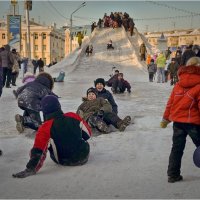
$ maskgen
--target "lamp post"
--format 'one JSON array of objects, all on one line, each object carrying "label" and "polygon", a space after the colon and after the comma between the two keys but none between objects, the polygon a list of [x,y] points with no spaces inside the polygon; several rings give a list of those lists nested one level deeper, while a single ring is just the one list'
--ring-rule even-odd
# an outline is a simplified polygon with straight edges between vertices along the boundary
[{"label": "lamp post", "polygon": [[72,15],[76,12],[81,8],[85,6],[86,4],[86,2],[83,2],[76,10],[71,13],[70,20],[70,54],[72,51]]}]

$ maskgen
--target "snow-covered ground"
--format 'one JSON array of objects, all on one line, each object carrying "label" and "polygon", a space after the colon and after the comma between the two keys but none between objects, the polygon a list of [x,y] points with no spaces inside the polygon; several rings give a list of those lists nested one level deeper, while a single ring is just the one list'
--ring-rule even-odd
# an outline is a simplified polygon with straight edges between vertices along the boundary
[{"label": "snow-covered ground", "polygon": [[[63,111],[76,111],[77,107],[81,104],[81,97],[85,95],[87,89],[92,86],[96,78],[101,77],[107,80],[114,65],[119,71],[124,73],[124,78],[131,82],[132,90],[132,94],[115,95],[114,97],[119,107],[119,116],[123,118],[125,115],[135,116],[135,124],[130,125],[125,132],[115,132],[105,135],[101,135],[90,139],[91,152],[89,160],[86,165],[74,167],[65,167],[56,165],[49,157],[45,161],[44,165],[37,175],[21,179],[16,179],[12,178],[12,173],[17,172],[24,169],[29,159],[29,151],[33,144],[33,139],[26,135],[30,135],[30,131],[23,135],[18,135],[15,129],[14,114],[23,112],[17,107],[17,103],[10,89],[5,89],[2,97],[0,100],[0,147],[5,152],[0,159],[0,198],[21,198],[25,199],[38,198],[94,198],[150,198],[154,199],[159,198],[200,198],[199,187],[200,180],[199,169],[194,166],[192,159],[192,155],[195,148],[191,141],[188,139],[182,163],[182,173],[184,181],[172,184],[167,182],[167,173],[168,159],[171,147],[172,127],[172,123],[165,129],[161,129],[159,125],[165,106],[167,100],[172,88],[169,83],[165,84],[149,83],[147,74],[134,52],[134,47],[122,29],[105,29],[100,31],[97,29],[90,41],[94,47],[94,54],[90,57],[85,57],[79,49],[62,62],[46,70],[50,72],[54,77],[57,76],[60,70],[64,70],[66,73],[65,83],[55,83],[54,92],[61,96],[60,101],[62,105]],[[106,51],[106,43],[112,38],[115,51]],[[21,81],[19,78],[18,84],[19,86]]]}]

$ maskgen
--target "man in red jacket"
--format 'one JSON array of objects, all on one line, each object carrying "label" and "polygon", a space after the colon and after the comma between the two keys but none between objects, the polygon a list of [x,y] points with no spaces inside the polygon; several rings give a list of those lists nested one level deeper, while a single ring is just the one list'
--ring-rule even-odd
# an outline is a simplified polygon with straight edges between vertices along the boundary
[{"label": "man in red jacket", "polygon": [[186,142],[187,135],[189,135],[196,147],[200,146],[200,58],[196,57],[193,57],[188,60],[187,65],[182,67],[178,70],[179,82],[175,86],[168,101],[163,117],[161,124],[160,124],[162,128],[166,128],[167,124],[173,121],[173,143],[169,159],[168,172],[167,170],[168,176],[168,182],[172,183],[183,180],[183,178],[180,174],[181,165],[181,161]]},{"label": "man in red jacket", "polygon": [[15,174],[13,174],[13,177],[18,178],[24,178],[28,176],[33,175],[41,168],[46,157],[47,150],[49,150],[51,159],[56,163],[61,165],[68,166],[72,166],[81,165],[85,164],[88,160],[90,149],[89,143],[87,141],[91,135],[91,131],[87,123],[78,115],[74,113],[70,112],[63,114],[60,103],[56,97],[52,95],[48,95],[42,99],[41,105],[45,120],[44,124],[39,127],[35,140],[34,145],[30,153],[30,159],[26,166],[25,170]]}]

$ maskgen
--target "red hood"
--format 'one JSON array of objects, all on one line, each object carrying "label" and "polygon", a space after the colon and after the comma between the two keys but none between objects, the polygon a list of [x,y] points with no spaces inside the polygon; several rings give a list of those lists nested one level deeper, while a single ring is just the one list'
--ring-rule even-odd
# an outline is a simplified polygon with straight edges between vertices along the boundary
[{"label": "red hood", "polygon": [[178,71],[179,80],[178,84],[182,87],[187,88],[193,87],[198,84],[200,84],[200,67],[198,66],[182,66],[184,67],[180,67]]}]

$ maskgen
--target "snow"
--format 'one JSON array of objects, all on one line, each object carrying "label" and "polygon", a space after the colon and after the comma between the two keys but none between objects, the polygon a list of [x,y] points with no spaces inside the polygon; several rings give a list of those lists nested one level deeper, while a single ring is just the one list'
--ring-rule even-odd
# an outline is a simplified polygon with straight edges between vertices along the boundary
[{"label": "snow", "polygon": [[[0,158],[0,198],[14,198],[27,199],[38,198],[43,199],[48,198],[55,199],[68,198],[91,199],[99,198],[103,199],[120,198],[126,199],[131,198],[150,198],[148,199],[165,198],[199,198],[199,188],[200,178],[199,171],[194,165],[192,159],[192,155],[195,148],[190,139],[188,139],[182,163],[182,173],[184,181],[177,183],[171,184],[167,182],[167,173],[168,159],[172,143],[171,141],[172,133],[172,123],[165,129],[161,129],[159,125],[167,100],[172,88],[168,83],[161,84],[148,82],[148,75],[146,71],[144,63],[140,63],[137,54],[138,46],[134,46],[122,29],[105,29],[101,30],[96,30],[88,41],[83,44],[82,50],[77,50],[62,62],[45,70],[51,73],[53,77],[57,76],[60,70],[64,70],[66,74],[65,83],[55,83],[54,92],[61,97],[60,101],[64,112],[75,111],[81,103],[81,99],[85,94],[87,89],[92,86],[96,78],[101,77],[107,80],[112,71],[112,67],[116,66],[119,71],[124,73],[124,78],[131,82],[132,90],[132,94],[115,95],[114,97],[119,107],[119,116],[122,118],[128,115],[135,116],[134,122],[123,132],[116,131],[112,133],[96,137],[92,137],[89,141],[91,149],[90,157],[88,163],[82,166],[72,167],[57,166],[48,156],[42,168],[37,175],[21,179],[13,179],[11,174],[24,169],[29,159],[29,152],[34,142],[28,130],[22,135],[18,135],[15,129],[14,115],[23,112],[17,107],[17,103],[12,93],[12,89],[5,88],[1,99],[0,108],[1,112],[0,117],[0,147],[4,153]],[[94,50],[94,54],[90,57],[85,57],[84,49],[88,42],[92,43]],[[106,51],[106,43],[112,38],[115,49],[112,51]],[[18,85],[21,85],[21,79],[18,79]]]}]

